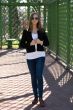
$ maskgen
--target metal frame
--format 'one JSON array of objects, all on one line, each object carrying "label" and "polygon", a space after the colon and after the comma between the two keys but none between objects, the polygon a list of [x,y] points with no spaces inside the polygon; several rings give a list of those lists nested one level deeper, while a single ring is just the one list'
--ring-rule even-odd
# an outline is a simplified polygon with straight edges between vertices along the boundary
[{"label": "metal frame", "polygon": [[[44,6],[45,7],[43,13],[45,17],[44,18],[44,28],[46,28],[45,24],[46,26],[45,21],[46,23],[45,19],[46,21],[46,15],[45,10],[46,12],[46,6],[48,9],[47,5],[48,6],[47,2],[43,2],[41,3],[40,1],[36,2],[30,2],[30,0],[27,0],[27,3],[20,3],[15,1],[17,0],[13,1],[15,0],[9,0],[9,2],[7,3],[2,3],[0,0],[0,7],[4,6],[5,7],[9,7],[9,38],[12,38],[13,37],[12,28],[12,8],[15,7],[20,6],[18,7],[23,6],[25,7],[26,5],[28,9],[27,10],[27,16],[29,17],[27,17],[29,20],[30,12],[30,6],[35,7],[37,7],[40,15],[40,10],[41,6]],[[1,18],[0,22],[2,23],[2,18],[0,13],[0,20]],[[1,31],[2,28],[0,30],[1,32],[0,32],[2,35],[2,30]],[[2,44],[2,43],[1,41],[1,46]],[[1,9],[0,11],[1,13]],[[0,40],[2,41],[2,39]],[[3,26],[0,26],[1,27]]]},{"label": "metal frame", "polygon": [[[73,42],[71,40],[73,39],[69,36],[73,36],[73,35],[70,35],[71,32],[72,34],[71,29],[73,27],[69,27],[71,26],[70,23],[72,18],[70,18],[70,13],[72,14],[72,12],[70,12],[70,9],[71,8],[70,5],[71,5],[70,0],[52,0],[54,1],[49,1],[49,9],[48,13],[50,13],[48,20],[49,19],[50,20],[48,26],[49,24],[48,29],[48,33],[50,41],[50,51],[54,54],[55,54],[57,59],[61,59],[67,66],[67,68],[72,68],[73,70],[73,56],[72,54],[73,50],[72,46],[73,48],[72,44],[73,45],[71,42]],[[59,7],[61,4],[59,3],[65,3],[66,1],[66,4],[65,4],[67,8],[66,7],[66,11],[67,15],[66,13],[67,21],[68,22],[64,25],[63,23],[63,25],[58,23],[60,22],[60,19],[61,15],[60,17],[59,14],[60,16]],[[66,38],[65,44],[66,42],[66,46],[64,43],[64,40],[63,42],[62,47],[59,45],[60,39],[60,32],[59,34],[60,30],[59,26],[62,25],[62,27],[61,28],[65,27],[66,24],[67,30],[68,31],[64,30],[66,31],[66,37],[65,40]],[[55,28],[53,30],[53,21],[56,22],[57,20],[57,25],[55,24],[56,29],[57,28],[57,37],[52,33],[55,33],[56,33],[56,32],[54,32]],[[64,50],[61,54],[60,51],[60,47],[61,49],[63,46],[64,44],[66,48],[65,50],[65,48],[62,50]],[[55,7],[56,5],[57,11],[54,11],[55,9],[54,5]],[[56,13],[57,14],[57,18],[56,19],[56,15],[53,14]],[[54,38],[55,36],[55,38],[57,42],[55,42]],[[55,47],[52,45],[55,44]],[[62,17],[64,18],[63,14]],[[64,35],[65,33],[62,32]],[[64,32],[63,28],[61,31],[63,30]],[[58,4],[55,4],[56,3]],[[63,10],[62,11],[63,13]],[[63,36],[62,37],[63,39]]]}]

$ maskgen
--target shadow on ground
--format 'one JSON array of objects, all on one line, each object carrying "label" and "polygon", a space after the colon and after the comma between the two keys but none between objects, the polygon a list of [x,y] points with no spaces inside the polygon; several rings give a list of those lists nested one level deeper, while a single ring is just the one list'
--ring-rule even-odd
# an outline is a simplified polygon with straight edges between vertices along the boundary
[{"label": "shadow on ground", "polygon": [[[45,101],[46,105],[47,106],[43,108],[39,108],[38,104],[36,107],[31,106],[33,105],[29,105],[25,108],[23,109],[25,110],[73,110],[73,100],[72,96],[73,98],[73,76],[72,76],[73,74],[66,70],[59,64],[57,63],[59,62],[54,61],[50,59],[50,60],[47,61],[47,64],[45,64],[44,73],[44,77],[49,87],[48,92],[49,90],[51,91],[51,95],[47,97]],[[72,97],[72,100],[71,99]]]}]

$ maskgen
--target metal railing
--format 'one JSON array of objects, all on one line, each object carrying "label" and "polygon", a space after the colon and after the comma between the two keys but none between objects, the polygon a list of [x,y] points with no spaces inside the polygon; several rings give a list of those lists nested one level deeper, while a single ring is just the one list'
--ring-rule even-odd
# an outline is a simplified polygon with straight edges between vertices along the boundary
[{"label": "metal railing", "polygon": [[67,65],[67,67],[72,68],[73,68],[73,0],[57,0],[54,2],[49,4],[49,16],[48,21],[49,19],[48,33],[50,41],[50,50]]}]

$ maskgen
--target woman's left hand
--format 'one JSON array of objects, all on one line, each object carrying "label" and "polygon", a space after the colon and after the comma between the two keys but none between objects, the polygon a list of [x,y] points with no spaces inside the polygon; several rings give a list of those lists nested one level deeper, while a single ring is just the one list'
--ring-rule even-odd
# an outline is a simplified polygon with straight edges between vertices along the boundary
[{"label": "woman's left hand", "polygon": [[39,39],[37,39],[37,44],[43,45],[43,41],[42,41]]},{"label": "woman's left hand", "polygon": [[43,45],[43,41],[42,41],[39,39],[37,39],[37,44]]}]

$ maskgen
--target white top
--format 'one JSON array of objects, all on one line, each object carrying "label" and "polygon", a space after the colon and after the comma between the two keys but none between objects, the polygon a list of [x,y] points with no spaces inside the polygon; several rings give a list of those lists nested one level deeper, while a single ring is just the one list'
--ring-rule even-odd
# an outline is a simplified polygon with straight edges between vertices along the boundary
[{"label": "white top", "polygon": [[[36,33],[32,33],[32,36],[33,40],[39,39],[38,38],[38,34]],[[37,44],[35,44],[35,48],[37,51]]]},{"label": "white top", "polygon": [[38,38],[38,34],[36,33],[32,33],[32,37],[34,40]]},{"label": "white top", "polygon": [[[26,53],[26,59],[35,59],[41,57],[45,57],[45,51],[37,51],[37,43],[35,46],[36,51],[34,52]],[[36,33],[32,33],[32,37],[33,39],[37,39],[38,38],[38,34]]]}]

